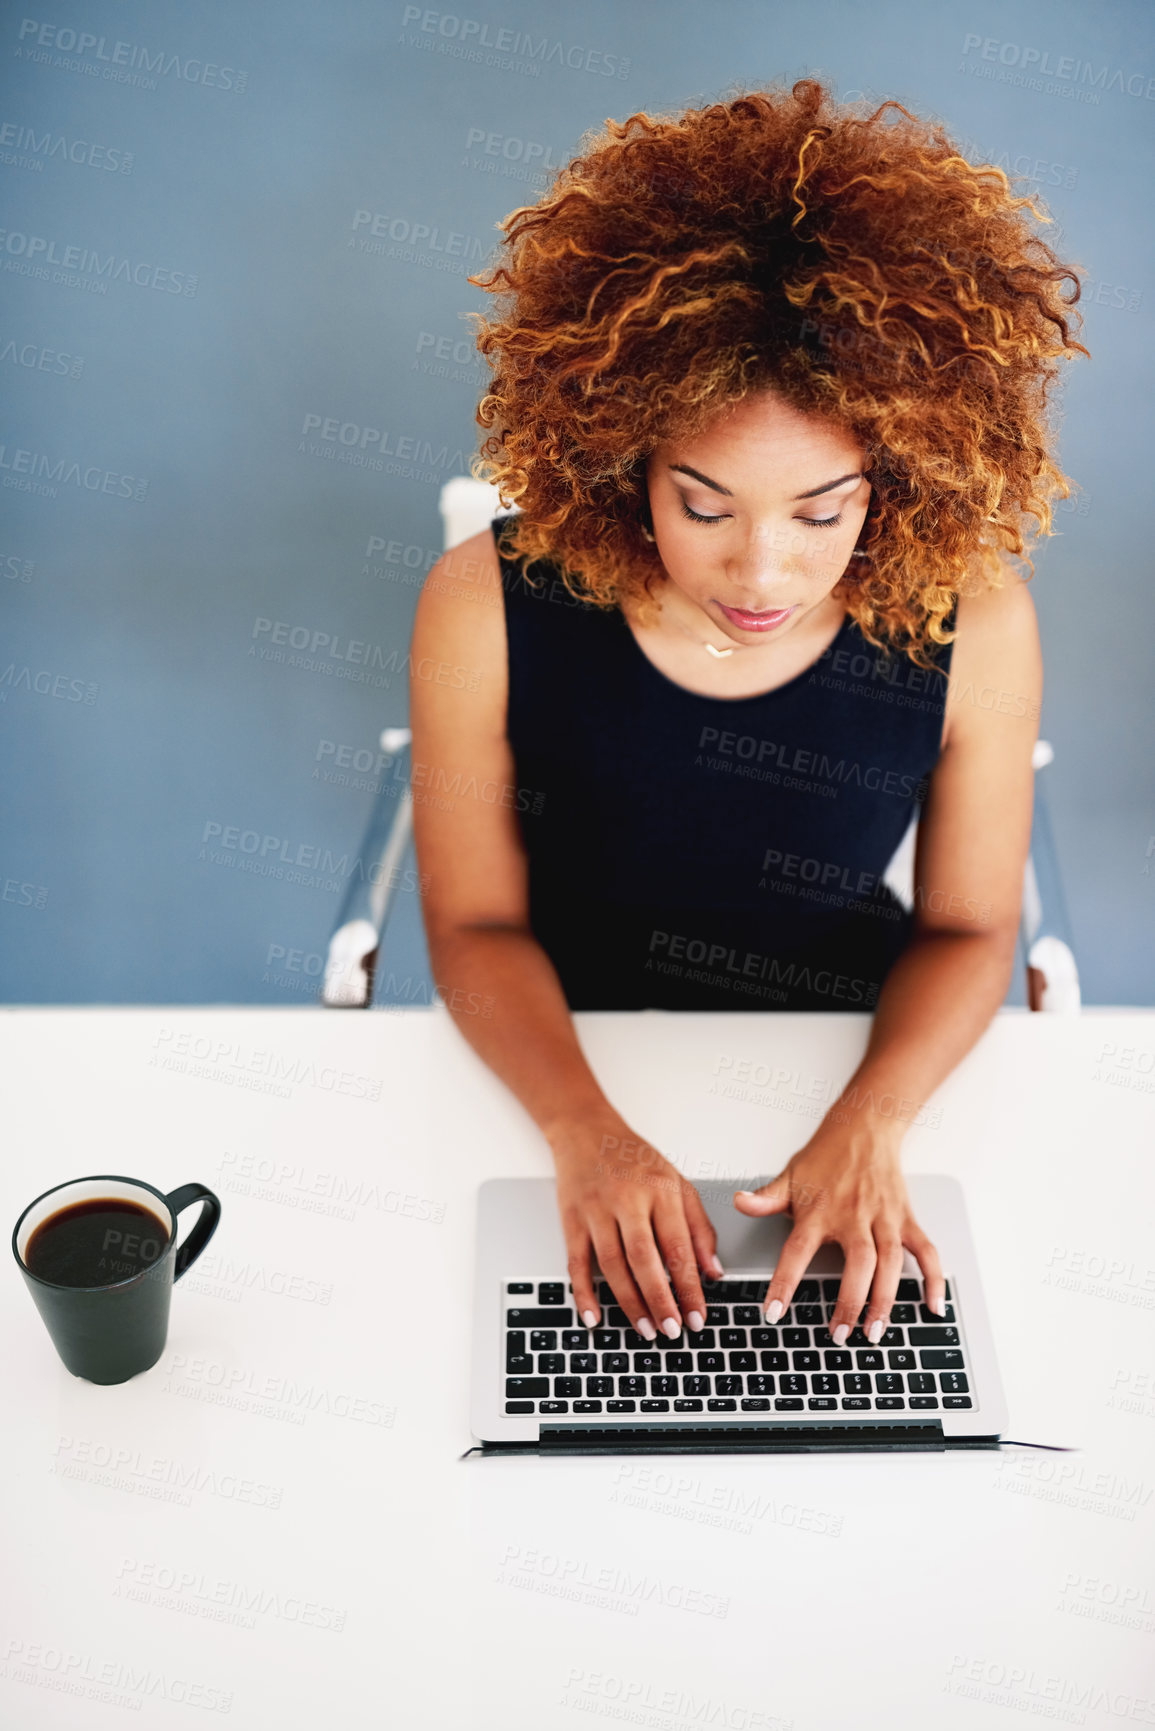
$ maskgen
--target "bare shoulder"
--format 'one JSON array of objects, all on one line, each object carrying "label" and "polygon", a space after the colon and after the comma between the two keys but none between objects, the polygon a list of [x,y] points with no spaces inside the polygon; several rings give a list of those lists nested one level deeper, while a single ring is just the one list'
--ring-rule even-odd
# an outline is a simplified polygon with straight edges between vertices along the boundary
[{"label": "bare shoulder", "polygon": [[431,567],[423,584],[415,615],[411,657],[416,681],[436,689],[463,689],[483,697],[482,709],[504,712],[507,676],[507,649],[501,567],[490,525],[444,552]]},{"label": "bare shoulder", "polygon": [[1016,718],[1037,729],[1042,697],[1043,674],[1037,615],[1028,584],[1013,568],[1005,567],[1001,587],[984,586],[959,596],[948,696],[948,737],[988,726],[986,718]]}]

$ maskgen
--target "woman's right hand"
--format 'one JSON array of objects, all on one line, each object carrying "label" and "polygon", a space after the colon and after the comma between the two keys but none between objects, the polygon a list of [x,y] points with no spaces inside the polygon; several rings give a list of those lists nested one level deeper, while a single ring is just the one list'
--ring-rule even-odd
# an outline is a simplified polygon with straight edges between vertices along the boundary
[{"label": "woman's right hand", "polygon": [[672,1339],[682,1332],[683,1319],[693,1333],[705,1327],[706,1307],[699,1271],[715,1279],[724,1273],[715,1253],[716,1234],[696,1189],[656,1149],[635,1134],[615,1111],[585,1115],[580,1121],[552,1129],[549,1137],[557,1172],[558,1205],[567,1248],[568,1268],[576,1310],[588,1328],[598,1326],[602,1317],[590,1268],[591,1249],[620,1306],[643,1339],[654,1339],[659,1328]]}]

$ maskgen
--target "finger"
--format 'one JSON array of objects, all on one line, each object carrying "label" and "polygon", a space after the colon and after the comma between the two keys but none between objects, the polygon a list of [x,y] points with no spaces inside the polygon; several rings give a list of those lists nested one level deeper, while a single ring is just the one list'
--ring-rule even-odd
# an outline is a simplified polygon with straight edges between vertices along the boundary
[{"label": "finger", "polygon": [[676,1196],[659,1203],[654,1212],[654,1229],[680,1314],[692,1331],[699,1332],[704,1326],[706,1306],[699,1277],[697,1258],[681,1198]]},{"label": "finger", "polygon": [[912,1253],[918,1262],[924,1278],[925,1301],[929,1309],[939,1316],[946,1317],[945,1281],[936,1247],[916,1223],[911,1219],[906,1225],[901,1241]]},{"label": "finger", "polygon": [[564,1223],[567,1248],[567,1265],[575,1308],[587,1328],[598,1327],[600,1319],[600,1304],[597,1298],[591,1274],[590,1261],[591,1240],[584,1224],[575,1220],[572,1224]]},{"label": "finger", "polygon": [[[674,1338],[682,1332],[682,1319],[665,1273],[655,1237],[654,1222],[649,1213],[619,1221],[619,1231],[632,1274],[644,1298],[648,1315],[667,1336]],[[645,1335],[646,1331],[639,1326],[638,1332]]]},{"label": "finger", "polygon": [[867,1339],[874,1345],[890,1325],[891,1309],[897,1294],[897,1287],[903,1264],[903,1246],[897,1229],[886,1226],[879,1222],[874,1231],[877,1260],[864,1327]]},{"label": "finger", "polygon": [[[721,1279],[724,1275],[724,1270],[716,1252],[717,1235],[714,1227],[707,1214],[699,1194],[693,1185],[685,1183],[681,1193],[684,1213],[699,1266],[710,1278]],[[690,1321],[690,1328],[699,1326]]]},{"label": "finger", "polygon": [[637,1332],[647,1339],[656,1339],[656,1330],[632,1276],[616,1220],[611,1216],[591,1223],[591,1234],[600,1267],[620,1306]]},{"label": "finger", "polygon": [[855,1326],[867,1300],[877,1260],[877,1252],[874,1239],[866,1229],[856,1229],[853,1233],[842,1239],[845,1261],[837,1302],[828,1326],[835,1345],[842,1346]]},{"label": "finger", "polygon": [[741,1212],[759,1217],[788,1211],[790,1204],[790,1181],[788,1172],[784,1171],[756,1191],[737,1191],[733,1199],[734,1206]]},{"label": "finger", "polygon": [[787,1239],[763,1301],[766,1321],[771,1324],[776,1322],[791,1302],[796,1287],[822,1240],[821,1228],[804,1221],[795,1224]]}]

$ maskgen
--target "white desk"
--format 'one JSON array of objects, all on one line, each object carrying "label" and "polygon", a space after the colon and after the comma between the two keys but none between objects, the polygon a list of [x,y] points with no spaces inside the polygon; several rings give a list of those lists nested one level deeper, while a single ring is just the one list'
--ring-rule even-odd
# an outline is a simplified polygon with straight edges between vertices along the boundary
[{"label": "white desk", "polygon": [[[109,1170],[168,1189],[198,1178],[222,1196],[222,1225],[199,1263],[174,1289],[168,1349],[154,1370],[115,1388],[74,1380],[59,1361],[13,1261],[0,1287],[4,1352],[4,1576],[0,1723],[14,1731],[229,1724],[281,1731],[567,1731],[602,1721],[669,1731],[841,1731],[864,1726],[979,1731],[1036,1716],[1100,1730],[1155,1722],[1155,1349],[1154,1014],[1093,1011],[1071,1020],[1006,1011],[933,1100],[940,1116],[909,1131],[905,1166],[963,1179],[1011,1411],[1010,1437],[1078,1446],[1079,1452],[457,1460],[470,1442],[466,1387],[475,1186],[487,1175],[549,1175],[549,1154],[531,1123],[439,1010],[9,1009],[3,1023],[8,1089],[2,1184],[6,1233],[30,1198],[63,1179]],[[697,1178],[777,1170],[809,1131],[799,1103],[846,1078],[866,1039],[865,1017],[673,1016],[580,1015],[590,1061],[628,1120]],[[714,1091],[747,1058],[791,1074],[742,1098]],[[440,1341],[444,1378],[426,1381],[424,1346]]]}]

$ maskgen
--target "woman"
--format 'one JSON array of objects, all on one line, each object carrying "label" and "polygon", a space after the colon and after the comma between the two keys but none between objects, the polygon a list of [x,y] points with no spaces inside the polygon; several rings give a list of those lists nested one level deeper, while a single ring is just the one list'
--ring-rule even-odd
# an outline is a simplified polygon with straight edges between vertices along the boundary
[{"label": "woman", "polygon": [[[839,1242],[846,1262],[829,1330],[839,1347],[859,1319],[873,1344],[886,1326],[907,1247],[921,1265],[929,1307],[945,1315],[939,1256],[911,1214],[899,1158],[906,1123],[990,1023],[1011,977],[1029,828],[1042,669],[1034,608],[1013,556],[1030,570],[1026,517],[1050,534],[1051,501],[1071,491],[1048,452],[1047,391],[1075,342],[1067,320],[1079,280],[1033,232],[1034,206],[894,103],[861,115],[809,80],[662,120],[611,121],[539,202],[506,219],[507,258],[482,285],[506,300],[477,338],[495,373],[478,412],[489,473],[517,510],[437,561],[418,603],[412,656],[471,670],[460,686],[423,681],[411,695],[415,780],[467,790],[458,800],[417,799],[415,826],[433,968],[464,1035],[534,1117],[554,1155],[573,1296],[587,1326],[601,1320],[590,1252],[641,1337],[703,1328],[703,1280],[722,1273],[699,1194],[607,1100],[580,1051],[569,1012],[588,1007],[875,1009],[867,1051],[843,1095],[780,1174],[734,1204],[750,1216],[790,1211],[794,1223],[763,1305],[775,1323],[820,1243]],[[915,907],[908,915],[883,883],[888,863],[918,813]]]}]

